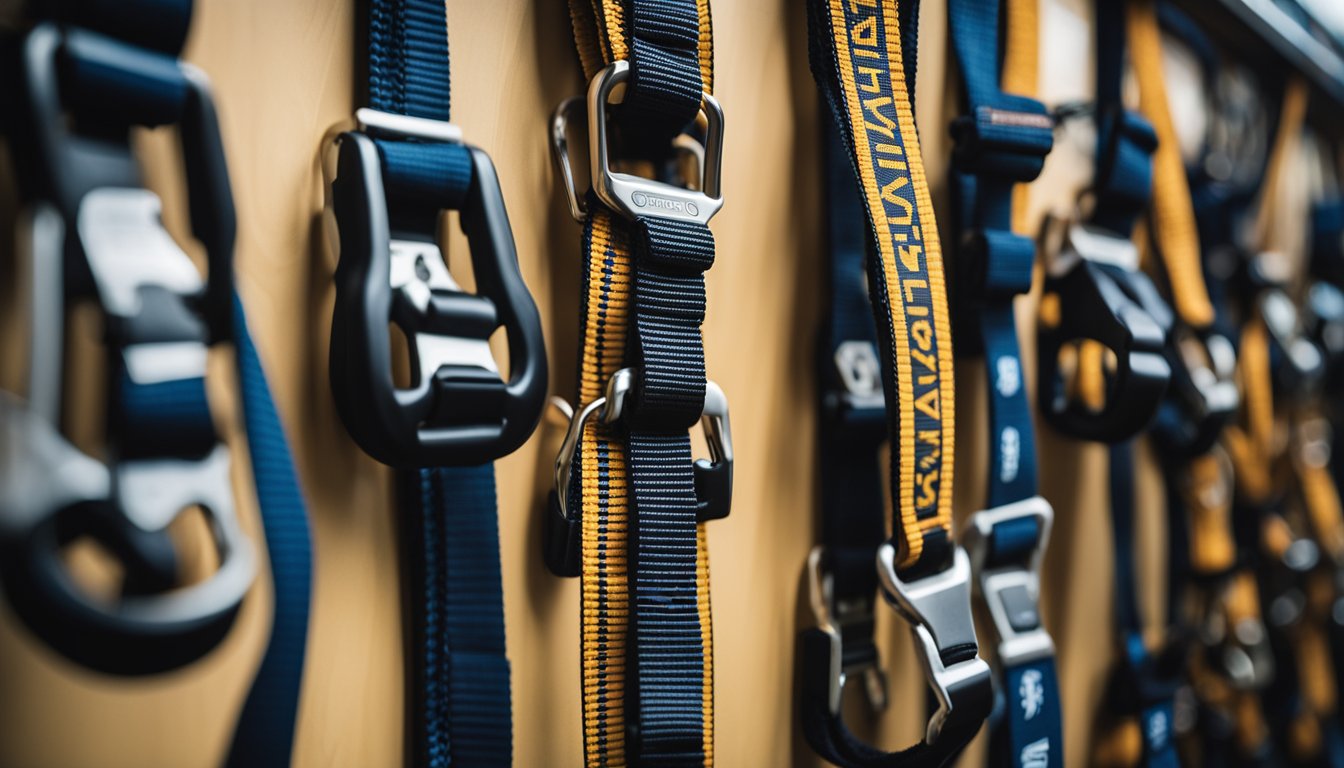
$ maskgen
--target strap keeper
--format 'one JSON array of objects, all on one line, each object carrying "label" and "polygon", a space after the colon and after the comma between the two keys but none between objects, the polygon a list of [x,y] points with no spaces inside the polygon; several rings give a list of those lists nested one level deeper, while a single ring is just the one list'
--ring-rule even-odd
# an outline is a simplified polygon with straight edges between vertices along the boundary
[{"label": "strap keeper", "polygon": [[967,297],[975,296],[986,299],[1007,298],[1028,292],[1031,288],[1037,243],[1030,239],[1006,230],[980,230],[967,233],[962,245],[962,252],[969,268],[964,271],[965,284],[962,290]]},{"label": "strap keeper", "polygon": [[959,118],[952,123],[951,133],[956,145],[955,161],[959,169],[968,173],[999,176],[1008,181],[1029,182],[1038,176],[1053,145],[1053,121],[1043,105],[1035,100],[1014,98],[1007,102],[1007,107],[978,106],[971,114]]}]

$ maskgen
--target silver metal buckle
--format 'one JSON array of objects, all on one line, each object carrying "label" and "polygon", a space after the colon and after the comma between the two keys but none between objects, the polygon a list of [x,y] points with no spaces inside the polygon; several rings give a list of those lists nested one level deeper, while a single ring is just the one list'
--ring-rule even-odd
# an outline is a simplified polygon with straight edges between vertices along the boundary
[{"label": "silver metal buckle", "polygon": [[[577,411],[556,397],[551,400],[552,404],[569,418],[569,426],[557,456],[554,468],[554,485],[558,499],[558,511],[561,518],[568,522],[568,499],[573,463],[584,427],[594,418],[607,425],[614,424],[622,418],[627,399],[634,386],[635,376],[633,369],[625,368],[617,371],[607,383],[605,394]],[[707,381],[704,405],[700,421],[713,462],[726,464],[731,469],[733,454],[730,420],[726,395],[714,381]]]},{"label": "silver metal buckle", "polygon": [[887,677],[878,662],[847,667],[843,666],[843,640],[841,630],[842,620],[831,608],[833,601],[832,577],[823,571],[824,547],[816,546],[810,552],[806,563],[809,602],[817,627],[828,635],[830,642],[830,666],[828,700],[829,711],[834,715],[839,714],[843,689],[855,672],[862,675],[865,693],[871,708],[875,711],[884,711],[888,704]]},{"label": "silver metal buckle", "polygon": [[1104,229],[1079,222],[1062,219],[1050,219],[1044,229],[1047,238],[1057,238],[1058,247],[1046,247],[1046,253],[1055,255],[1046,259],[1047,271],[1053,276],[1062,276],[1069,272],[1080,259],[1116,266],[1127,271],[1136,271],[1139,266],[1139,255],[1137,247],[1132,241],[1118,236]]},{"label": "silver metal buckle", "polygon": [[629,62],[618,60],[599,72],[590,83],[587,96],[591,175],[596,193],[604,204],[631,217],[646,215],[704,223],[708,222],[723,204],[720,186],[724,116],[719,103],[708,93],[702,94],[702,110],[707,122],[700,190],[688,189],[628,174],[615,172],[611,169],[606,114],[607,106],[615,88],[630,78]]},{"label": "silver metal buckle", "polygon": [[926,728],[925,744],[935,744],[954,711],[958,693],[973,688],[987,689],[992,685],[989,665],[977,654],[973,658],[947,666],[940,655],[942,650],[969,645],[978,647],[970,605],[971,571],[969,558],[961,547],[954,547],[952,566],[943,571],[912,582],[904,582],[896,572],[896,547],[887,541],[878,549],[877,568],[886,599],[911,626],[926,679],[937,699],[938,709],[931,715]]},{"label": "silver metal buckle", "polygon": [[[976,591],[987,606],[998,638],[998,658],[1003,665],[1013,665],[1053,655],[1055,649],[1051,638],[1039,620],[1040,569],[1053,520],[1053,511],[1049,503],[1039,496],[991,509],[980,511],[971,517],[962,538],[976,578]],[[1016,564],[994,568],[986,567],[994,526],[1008,521],[1032,517],[1038,520],[1038,538],[1026,567]],[[1028,602],[1016,607],[1029,608],[1037,615],[1036,627],[1019,629],[1013,619],[1009,595],[1014,600],[1024,599]]]}]

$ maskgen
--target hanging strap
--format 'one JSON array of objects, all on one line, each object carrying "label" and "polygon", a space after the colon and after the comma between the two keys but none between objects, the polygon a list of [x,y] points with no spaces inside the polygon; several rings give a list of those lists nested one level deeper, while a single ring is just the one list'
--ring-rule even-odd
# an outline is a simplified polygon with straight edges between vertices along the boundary
[{"label": "hanging strap", "polygon": [[[970,113],[954,121],[954,188],[959,216],[957,306],[964,325],[958,339],[959,353],[982,353],[987,368],[990,418],[988,499],[986,509],[971,518],[966,544],[999,639],[1000,692],[1005,702],[994,725],[990,763],[1004,766],[1061,766],[1064,754],[1053,644],[1038,615],[1039,569],[1054,512],[1037,493],[1035,442],[1018,345],[1013,298],[1030,290],[1035,260],[1035,240],[1013,231],[1014,187],[1037,178],[1053,142],[1053,122],[1041,102],[1001,90],[1000,55],[1000,0],[954,0],[949,5],[950,30]],[[1035,42],[1034,10],[1019,9],[1005,24],[1008,49]],[[1035,90],[1034,72],[1011,74],[1024,87]]]},{"label": "hanging strap", "polygon": [[[941,251],[916,136],[910,96],[913,86],[916,3],[809,1],[809,59],[825,103],[835,121],[844,163],[832,161],[832,193],[856,182],[867,228],[867,283],[892,456],[893,537],[878,548],[878,577],[884,594],[910,623],[938,704],[922,742],[899,753],[887,753],[858,741],[842,722],[839,693],[843,678],[841,628],[826,620],[799,640],[804,666],[801,714],[804,734],[817,754],[842,766],[899,765],[942,765],[956,755],[979,728],[990,708],[992,697],[989,669],[979,657],[969,607],[970,561],[950,535],[954,445],[951,337]],[[853,241],[833,253],[833,324],[852,305],[855,278],[837,271],[857,257]],[[850,338],[864,350],[866,331]],[[851,177],[837,172],[846,164]],[[814,600],[814,611],[826,602]]]},{"label": "hanging strap", "polygon": [[[406,594],[407,754],[410,764],[431,767],[508,765],[512,760],[510,669],[506,651],[494,467],[487,462],[513,446],[465,444],[450,453],[451,445],[418,432],[415,445],[390,457],[396,463],[403,579]],[[372,128],[392,231],[411,233],[424,250],[415,267],[451,322],[409,321],[411,337],[423,333],[442,336],[487,336],[509,311],[505,301],[460,293],[446,272],[435,243],[441,210],[462,210],[482,294],[495,290],[493,273],[483,273],[476,253],[482,247],[467,221],[467,209],[481,207],[472,193],[487,181],[479,176],[489,171],[450,126],[450,83],[446,10],[442,0],[371,0],[359,25],[367,54],[367,105],[390,118],[377,117]],[[482,411],[498,410],[511,395],[492,370],[475,376],[464,391],[459,360],[443,360],[437,370],[419,373],[441,388],[433,415],[448,429],[461,429],[468,420],[447,414],[453,403],[478,403]],[[424,466],[428,462],[460,463],[465,466]],[[520,355],[515,368],[529,358]],[[394,253],[405,245],[393,242]]]},{"label": "hanging strap", "polygon": [[311,542],[306,510],[283,430],[259,357],[248,330],[241,301],[234,297],[234,336],[248,446],[270,564],[273,590],[272,625],[262,661],[237,722],[226,766],[289,766],[305,661],[312,577]]},{"label": "hanging strap", "polygon": [[[584,291],[578,411],[557,468],[559,486],[553,499],[548,562],[556,573],[581,575],[584,747],[588,765],[713,765],[713,665],[705,520],[726,516],[731,492],[731,449],[723,393],[706,378],[701,326],[705,310],[704,272],[714,263],[714,239],[706,223],[722,203],[717,184],[723,118],[712,96],[712,36],[707,0],[570,0],[576,45],[589,86],[588,117],[596,152],[590,157],[594,188],[575,209],[586,217],[583,237]],[[675,172],[683,133],[697,134],[697,114],[706,116],[699,190],[687,189]],[[713,461],[693,461],[689,430],[704,417]],[[610,147],[607,114],[619,132],[620,146]],[[626,87],[622,102],[610,104],[611,91],[622,81]],[[612,169],[618,159],[629,169],[652,175],[646,179]]]}]

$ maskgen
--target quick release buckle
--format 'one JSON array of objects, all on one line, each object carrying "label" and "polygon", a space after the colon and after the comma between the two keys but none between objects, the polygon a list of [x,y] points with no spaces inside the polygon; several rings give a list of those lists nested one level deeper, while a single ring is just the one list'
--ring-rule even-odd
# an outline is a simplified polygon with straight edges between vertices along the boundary
[{"label": "quick release buckle", "polygon": [[[33,263],[33,306],[47,327],[33,332],[29,408],[8,399],[3,403],[5,492],[0,494],[0,560],[6,591],[17,612],[49,645],[79,663],[113,674],[145,674],[179,667],[210,651],[229,630],[255,574],[255,556],[237,521],[230,478],[229,451],[214,431],[204,399],[208,347],[232,336],[234,210],[214,108],[205,77],[189,64],[87,30],[44,23],[33,28],[21,43],[23,116],[13,127],[18,163],[21,184],[36,202],[20,232]],[[63,315],[68,300],[94,299],[101,307],[109,355],[110,388],[117,396],[107,404],[111,466],[80,453],[57,430],[62,382]],[[163,226],[159,197],[145,188],[127,134],[132,126],[177,125],[186,175],[191,231],[206,251],[207,279]],[[121,593],[113,600],[92,598],[69,577],[61,548],[73,536],[95,538],[125,567]],[[193,507],[204,514],[219,567],[204,580],[181,586],[168,526]],[[67,94],[86,94],[93,88],[156,93],[155,98],[127,99],[125,108],[110,114]],[[164,396],[177,404],[170,417],[160,415]]]},{"label": "quick release buckle", "polygon": [[877,567],[885,598],[910,625],[926,679],[939,705],[928,721],[924,742],[932,747],[944,733],[954,732],[969,739],[990,712],[993,698],[991,670],[979,655],[970,604],[971,586],[970,559],[961,547],[954,547],[951,566],[943,571],[908,582],[902,580],[896,570],[896,547],[887,541],[878,550]]},{"label": "quick release buckle", "polygon": [[[1115,443],[1142,431],[1156,414],[1171,378],[1171,368],[1166,356],[1166,336],[1172,324],[1171,313],[1147,276],[1138,271],[1138,252],[1132,242],[1095,227],[1057,220],[1047,223],[1045,234],[1062,236],[1062,245],[1049,263],[1040,323],[1038,366],[1038,400],[1042,414],[1056,429],[1080,439]],[[1084,402],[1069,384],[1078,384],[1082,345],[1097,343],[1106,349],[1103,401],[1100,405]],[[1067,345],[1075,354],[1072,372],[1063,365],[1060,355]]]},{"label": "quick release buckle", "polygon": [[[461,144],[461,130],[450,123],[360,108],[355,114],[359,129],[339,134],[336,178],[332,183],[332,203],[340,235],[340,257],[335,276],[337,294],[332,326],[330,372],[337,409],[350,434],[365,452],[386,464],[403,467],[473,464],[491,461],[515,450],[533,432],[544,404],[547,368],[539,315],[521,275],[513,239],[494,166],[483,150]],[[390,209],[380,152],[375,137],[431,146],[460,145],[472,175],[459,209],[460,225],[469,243],[477,293],[466,293],[449,272],[433,227],[400,224]],[[400,387],[393,379],[394,360],[388,332],[389,323],[402,331],[409,353],[410,385]],[[504,381],[489,346],[490,337],[502,327],[507,332],[509,377]]]},{"label": "quick release buckle", "polygon": [[[962,536],[963,545],[970,558],[971,568],[976,577],[977,590],[986,605],[999,639],[998,658],[1004,666],[1011,666],[1054,655],[1053,642],[1041,619],[1039,609],[1040,569],[1053,519],[1053,509],[1044,498],[1038,496],[976,513]],[[1035,535],[1025,552],[1015,550],[1004,554],[1002,561],[995,556],[999,544],[995,535],[1010,535],[1010,528],[1033,523]]]},{"label": "quick release buckle", "polygon": [[[698,190],[612,170],[607,109],[618,88],[631,79],[629,62],[622,60],[610,64],[591,79],[587,94],[590,176],[595,194],[605,205],[631,218],[649,216],[707,223],[724,204],[720,188],[724,114],[718,102],[709,92],[702,94],[701,114],[705,119],[706,130],[703,144],[679,139],[674,148],[696,161]],[[576,182],[568,147],[568,127],[571,115],[581,104],[577,98],[562,102],[553,115],[551,125],[552,154],[565,189],[571,214],[579,221],[585,221],[588,214]]]},{"label": "quick release buckle", "polygon": [[832,715],[839,715],[843,690],[851,679],[862,678],[867,702],[873,711],[885,710],[888,703],[887,677],[877,657],[857,663],[845,664],[844,657],[843,631],[848,623],[869,622],[873,620],[873,600],[867,600],[860,606],[836,606],[833,594],[833,579],[824,569],[825,549],[817,545],[809,554],[806,565],[809,603],[817,628],[823,632],[829,641],[828,706]]}]

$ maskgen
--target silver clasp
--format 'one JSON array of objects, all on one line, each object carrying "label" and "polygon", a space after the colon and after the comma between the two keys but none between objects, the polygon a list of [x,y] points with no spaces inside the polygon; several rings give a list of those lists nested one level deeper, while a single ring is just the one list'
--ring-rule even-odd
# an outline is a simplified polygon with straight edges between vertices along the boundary
[{"label": "silver clasp", "polygon": [[872,619],[872,605],[869,600],[862,608],[849,611],[833,610],[833,578],[823,569],[824,547],[816,546],[810,552],[807,561],[807,578],[809,602],[817,627],[827,635],[830,641],[830,664],[828,702],[831,714],[839,714],[843,689],[853,674],[862,675],[865,693],[872,711],[884,711],[888,704],[887,678],[878,661],[858,665],[844,666],[843,661],[843,642],[842,629],[847,617],[852,621],[856,618],[852,614],[859,613],[858,619]]},{"label": "silver clasp", "polygon": [[[977,592],[988,608],[998,639],[998,658],[1003,665],[1009,666],[1053,655],[1055,647],[1039,616],[1040,569],[1053,519],[1053,509],[1044,498],[1037,496],[977,513],[971,517],[962,539],[976,577]],[[1037,520],[1038,537],[1027,561],[994,566],[988,564],[995,526],[1011,521],[1031,518]]]},{"label": "silver clasp", "polygon": [[992,698],[991,670],[978,653],[968,659],[948,664],[943,659],[942,652],[965,647],[978,648],[970,606],[971,570],[968,556],[961,547],[954,548],[952,563],[946,570],[909,582],[902,580],[896,570],[896,547],[888,541],[878,549],[877,568],[886,599],[911,626],[926,679],[936,697],[938,708],[930,717],[926,729],[925,744],[935,744],[951,719],[966,717],[981,719],[987,715]]}]

